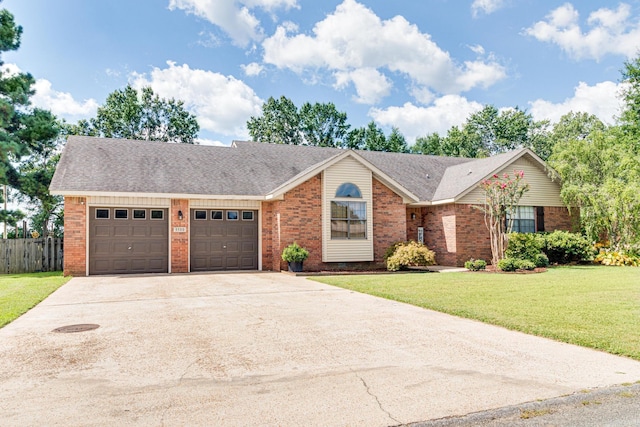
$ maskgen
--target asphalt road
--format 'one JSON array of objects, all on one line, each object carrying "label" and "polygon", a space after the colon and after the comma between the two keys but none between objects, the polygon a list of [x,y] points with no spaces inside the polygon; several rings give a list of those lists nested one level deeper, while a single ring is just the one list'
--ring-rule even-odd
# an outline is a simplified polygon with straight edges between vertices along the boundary
[{"label": "asphalt road", "polygon": [[450,417],[426,422],[409,424],[410,427],[501,427],[505,426],[516,427],[530,427],[534,426],[557,427],[635,427],[640,426],[640,384],[636,384],[589,390],[566,396],[493,410],[479,412],[460,417]]}]

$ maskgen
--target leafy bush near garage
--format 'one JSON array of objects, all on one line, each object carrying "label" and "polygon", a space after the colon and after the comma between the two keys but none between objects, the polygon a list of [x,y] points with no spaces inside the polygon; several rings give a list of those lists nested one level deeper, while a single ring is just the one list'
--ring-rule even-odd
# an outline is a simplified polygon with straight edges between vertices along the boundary
[{"label": "leafy bush near garage", "polygon": [[412,266],[426,266],[435,264],[435,253],[427,248],[425,245],[414,241],[410,241],[406,242],[400,242],[394,243],[386,252],[385,259],[388,271],[397,271]]},{"label": "leafy bush near garage", "polygon": [[592,259],[595,254],[592,244],[585,237],[580,234],[563,231],[558,230],[547,234],[543,234],[543,245],[542,250],[548,257],[551,263],[565,264],[575,262]]},{"label": "leafy bush near garage", "polygon": [[486,261],[482,259],[473,259],[473,258],[465,262],[464,266],[469,270],[474,271],[478,271],[485,270],[487,265]]}]

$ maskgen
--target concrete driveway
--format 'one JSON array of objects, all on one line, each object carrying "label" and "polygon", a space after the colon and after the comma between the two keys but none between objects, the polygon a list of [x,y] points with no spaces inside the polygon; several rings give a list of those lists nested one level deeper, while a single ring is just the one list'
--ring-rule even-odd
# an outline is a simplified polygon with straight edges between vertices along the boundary
[{"label": "concrete driveway", "polygon": [[[239,274],[75,278],[34,309],[0,331],[0,425],[143,425],[388,426],[440,418],[578,392],[584,389],[640,380],[640,362],[526,335],[277,273]],[[75,333],[54,333],[54,327],[83,323],[100,324],[97,330]]]}]

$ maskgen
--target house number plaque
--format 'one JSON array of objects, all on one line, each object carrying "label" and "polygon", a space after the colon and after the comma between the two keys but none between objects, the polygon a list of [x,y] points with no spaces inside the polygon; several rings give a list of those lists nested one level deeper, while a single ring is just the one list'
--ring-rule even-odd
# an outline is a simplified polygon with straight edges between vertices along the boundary
[{"label": "house number plaque", "polygon": [[174,233],[182,233],[186,232],[186,227],[174,227],[173,230]]}]

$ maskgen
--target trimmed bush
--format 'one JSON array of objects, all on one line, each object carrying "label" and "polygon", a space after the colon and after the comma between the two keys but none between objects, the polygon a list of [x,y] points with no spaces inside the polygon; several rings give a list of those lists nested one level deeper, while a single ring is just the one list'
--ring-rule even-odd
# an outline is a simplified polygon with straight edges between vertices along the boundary
[{"label": "trimmed bush", "polygon": [[529,260],[526,260],[514,258],[504,258],[498,262],[498,269],[502,271],[509,272],[520,270],[534,270],[536,266],[535,263]]},{"label": "trimmed bush", "polygon": [[553,231],[555,232],[543,235],[543,239],[544,245],[542,249],[549,259],[550,263],[566,264],[571,262],[575,262],[592,259],[594,252],[592,245],[586,238],[579,234],[562,231]]},{"label": "trimmed bush", "polygon": [[513,232],[508,235],[508,245],[504,256],[508,258],[513,258],[533,261],[534,263],[537,256],[542,253],[542,249],[544,245],[544,239],[542,235],[534,233],[523,233]]},{"label": "trimmed bush", "polygon": [[511,272],[517,270],[517,262],[518,260],[514,258],[503,258],[498,262],[497,267],[499,270],[507,272]]},{"label": "trimmed bush", "polygon": [[435,264],[435,253],[429,249],[424,245],[414,241],[407,242],[398,242],[391,246],[395,249],[391,252],[391,248],[387,249],[387,253],[392,253],[392,255],[386,257],[387,270],[392,271],[397,271],[401,269],[405,269],[410,266],[426,266]]},{"label": "trimmed bush", "polygon": [[476,271],[485,270],[487,265],[487,264],[485,260],[480,259],[474,260],[473,258],[465,262],[465,268],[472,271]]},{"label": "trimmed bush", "polygon": [[534,270],[536,266],[533,261],[527,260],[517,260],[516,264],[518,270]]},{"label": "trimmed bush", "polygon": [[536,267],[547,267],[549,264],[549,260],[547,256],[543,253],[542,252],[538,254],[537,254],[534,259],[533,261]]}]

